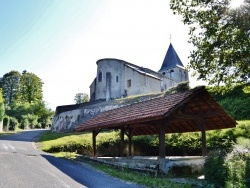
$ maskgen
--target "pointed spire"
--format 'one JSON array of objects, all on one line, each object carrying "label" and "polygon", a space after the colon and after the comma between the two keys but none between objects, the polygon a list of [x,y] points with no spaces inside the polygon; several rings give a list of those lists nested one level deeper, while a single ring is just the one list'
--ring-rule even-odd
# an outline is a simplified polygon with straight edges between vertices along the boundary
[{"label": "pointed spire", "polygon": [[177,66],[184,67],[180,59],[171,43],[170,44],[166,54],[162,65],[159,71],[159,72],[166,71],[168,69],[169,69],[173,68]]}]

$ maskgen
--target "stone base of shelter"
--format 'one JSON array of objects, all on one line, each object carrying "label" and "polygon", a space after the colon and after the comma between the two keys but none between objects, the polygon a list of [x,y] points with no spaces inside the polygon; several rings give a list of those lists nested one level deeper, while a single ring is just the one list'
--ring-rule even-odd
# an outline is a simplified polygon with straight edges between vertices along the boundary
[{"label": "stone base of shelter", "polygon": [[89,159],[116,166],[118,167],[131,169],[139,171],[145,171],[153,173],[161,172],[174,174],[177,175],[182,175],[201,174],[204,166],[205,158],[206,157],[198,156],[176,156],[161,158],[154,156],[134,156],[132,157],[88,157]]}]

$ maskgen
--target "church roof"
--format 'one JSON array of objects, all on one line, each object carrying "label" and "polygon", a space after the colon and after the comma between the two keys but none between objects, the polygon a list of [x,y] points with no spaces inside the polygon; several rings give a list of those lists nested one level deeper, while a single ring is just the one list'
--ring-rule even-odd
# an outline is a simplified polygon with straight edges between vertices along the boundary
[{"label": "church roof", "polygon": [[159,72],[163,71],[167,69],[173,68],[177,66],[184,67],[181,61],[172,44],[170,43],[169,47],[164,59],[161,69],[160,68]]}]

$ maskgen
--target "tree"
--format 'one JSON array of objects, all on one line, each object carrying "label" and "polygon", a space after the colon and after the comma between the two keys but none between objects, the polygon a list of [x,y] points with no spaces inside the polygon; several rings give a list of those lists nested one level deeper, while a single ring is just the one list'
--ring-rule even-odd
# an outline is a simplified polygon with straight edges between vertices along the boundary
[{"label": "tree", "polygon": [[18,101],[21,102],[26,102],[30,103],[35,102],[42,101],[43,96],[42,89],[43,82],[42,81],[38,76],[33,73],[29,73],[25,71],[23,71],[23,74],[22,74],[19,86],[18,95]]},{"label": "tree", "polygon": [[5,74],[2,79],[1,82],[1,86],[3,94],[4,100],[5,98],[5,103],[8,105],[12,104],[16,98],[20,80],[21,78],[21,74],[17,71],[12,71],[10,72]]},{"label": "tree", "polygon": [[170,6],[174,13],[182,16],[184,24],[190,25],[189,33],[190,37],[189,42],[192,43],[195,48],[191,51],[189,67],[190,68],[194,69],[195,73],[198,77],[198,79],[209,81],[209,84],[215,84],[219,85],[221,83],[228,85],[239,83],[250,83],[250,64],[249,66],[250,58],[250,0],[245,0],[243,4],[238,8],[234,9],[230,7],[230,0],[171,0]]},{"label": "tree", "polygon": [[4,101],[2,93],[2,89],[0,87],[0,125],[4,117],[5,111],[4,105]]},{"label": "tree", "polygon": [[76,104],[85,103],[83,102],[88,102],[89,100],[89,98],[87,94],[85,93],[77,93],[75,96],[74,100]]}]

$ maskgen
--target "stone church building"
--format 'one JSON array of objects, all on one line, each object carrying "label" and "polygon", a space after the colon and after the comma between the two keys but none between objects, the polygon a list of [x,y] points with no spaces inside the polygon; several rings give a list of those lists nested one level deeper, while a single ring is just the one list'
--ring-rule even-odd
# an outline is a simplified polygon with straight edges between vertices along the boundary
[{"label": "stone church building", "polygon": [[151,96],[146,94],[153,94],[162,92],[168,89],[168,88],[176,86],[179,82],[189,81],[188,72],[184,67],[172,45],[170,44],[163,62],[158,72],[126,62],[122,60],[114,59],[101,59],[97,61],[97,72],[96,77],[90,85],[90,102],[78,104],[59,106],[57,107],[51,128],[51,130],[57,132],[70,131],[74,131],[76,126],[90,119],[103,112],[129,105],[127,100],[120,100],[119,102],[111,99],[117,99],[135,95],[144,95],[142,98],[150,99]]},{"label": "stone church building", "polygon": [[163,62],[162,66],[158,72],[126,62],[122,60],[114,59],[101,59],[97,61],[97,75],[90,86],[90,101],[105,99],[107,101],[114,99],[121,98],[129,96],[145,94],[162,92],[166,90],[171,87],[176,86],[178,83],[190,80],[188,79],[188,71],[185,69],[172,44],[170,44]]}]

